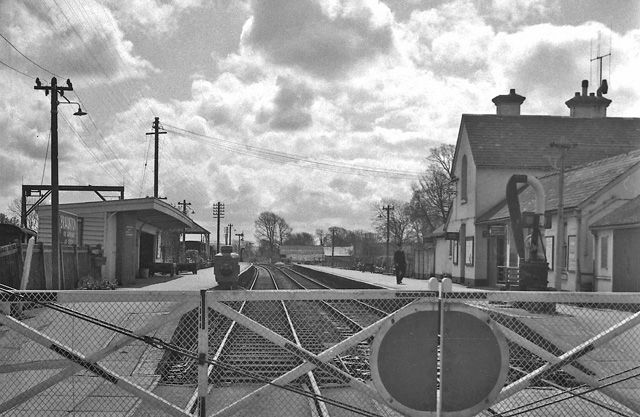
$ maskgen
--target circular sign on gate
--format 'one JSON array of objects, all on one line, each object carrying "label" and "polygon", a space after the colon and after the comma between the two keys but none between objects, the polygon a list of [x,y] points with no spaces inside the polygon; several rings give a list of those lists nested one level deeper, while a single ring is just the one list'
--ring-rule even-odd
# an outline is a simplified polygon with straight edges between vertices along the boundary
[{"label": "circular sign on gate", "polygon": [[486,312],[467,306],[456,304],[445,304],[444,319],[444,332],[441,364],[438,360],[439,344],[439,315],[437,302],[417,303],[384,323],[374,338],[370,361],[373,383],[383,399],[393,408],[407,415],[425,417],[434,416],[437,408],[437,396],[440,374],[442,374],[442,416],[471,416],[489,406],[495,400],[506,380],[508,369],[508,346],[505,338]]}]

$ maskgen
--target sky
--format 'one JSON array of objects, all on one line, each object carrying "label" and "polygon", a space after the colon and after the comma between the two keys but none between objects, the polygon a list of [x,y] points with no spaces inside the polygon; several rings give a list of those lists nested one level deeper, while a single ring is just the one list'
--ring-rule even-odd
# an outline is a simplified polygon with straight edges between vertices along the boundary
[{"label": "sky", "polygon": [[[42,91],[33,90],[36,76],[47,86],[54,74],[62,84],[69,78],[75,90],[65,95],[89,114],[75,118],[76,105],[59,105],[59,178],[63,185],[125,185],[125,198],[153,196],[153,139],[149,134],[155,116],[167,133],[160,136],[159,195],[172,205],[187,200],[191,218],[216,235],[211,205],[219,201],[226,205],[223,222],[253,241],[255,219],[265,210],[281,215],[296,232],[309,232],[334,226],[372,231],[373,206],[384,198],[408,201],[417,178],[426,168],[429,149],[442,143],[455,145],[462,113],[495,114],[492,98],[513,89],[526,98],[521,113],[569,116],[564,102],[580,89],[581,79],[591,80],[590,91],[596,90],[599,74],[594,56],[612,54],[603,59],[603,77],[609,79],[610,117],[640,117],[640,2],[633,0],[454,0],[450,1],[404,0],[132,0],[0,0],[0,212],[7,212],[12,201],[20,197],[21,184],[50,184],[50,103]],[[95,194],[62,192],[59,202],[96,201]]]}]

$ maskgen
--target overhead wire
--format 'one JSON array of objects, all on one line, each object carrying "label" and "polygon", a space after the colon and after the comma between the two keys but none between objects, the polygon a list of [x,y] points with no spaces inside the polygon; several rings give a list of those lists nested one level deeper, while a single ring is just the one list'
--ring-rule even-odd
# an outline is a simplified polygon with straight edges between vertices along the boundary
[{"label": "overhead wire", "polygon": [[42,185],[44,183],[44,179],[47,162],[49,149],[51,136],[51,132],[49,131],[47,143],[44,160],[43,163],[43,168],[40,185]]},{"label": "overhead wire", "polygon": [[[96,133],[100,136],[104,145],[109,151],[113,158],[108,156],[106,151],[99,146],[98,147],[106,159],[110,159],[118,165],[117,169],[122,177],[127,177],[130,182],[133,183],[132,179],[129,174],[127,169],[121,162],[120,158],[109,144],[101,130],[91,115],[91,112],[88,112],[87,115],[95,129]],[[53,76],[61,78],[59,75],[48,69],[26,55],[19,49],[5,36],[0,33],[0,37],[6,41],[9,45],[25,59],[40,69]],[[81,98],[77,88],[74,92],[80,104],[87,109],[88,108]],[[100,145],[100,141],[96,141],[96,144]],[[88,130],[85,125],[85,130],[88,131]],[[84,122],[81,122],[84,127]]]},{"label": "overhead wire", "polygon": [[34,78],[34,77],[24,72],[17,69],[1,60],[0,59],[0,64],[1,64],[10,69],[20,74],[33,80]]},{"label": "overhead wire", "polygon": [[280,162],[288,161],[291,162],[301,162],[312,165],[316,168],[333,172],[350,173],[357,175],[404,179],[415,179],[422,175],[422,172],[385,169],[353,165],[332,161],[311,158],[306,156],[283,152],[270,149],[242,143],[218,137],[202,134],[169,124],[165,124],[165,129],[174,133],[202,139],[208,139],[207,144],[234,152],[257,157],[263,159]]},{"label": "overhead wire", "polygon": [[63,113],[60,113],[60,115],[87,151],[93,158],[103,169],[104,171],[114,179],[117,184],[119,179],[115,176],[113,174],[95,154],[88,145],[84,139],[75,128],[69,120],[65,117]]}]

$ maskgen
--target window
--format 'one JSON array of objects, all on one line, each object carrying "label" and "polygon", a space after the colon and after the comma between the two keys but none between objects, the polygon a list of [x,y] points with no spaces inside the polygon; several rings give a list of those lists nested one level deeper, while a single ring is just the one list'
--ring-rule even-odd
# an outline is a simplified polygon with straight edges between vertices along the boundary
[{"label": "window", "polygon": [[465,265],[469,266],[473,266],[474,262],[474,237],[467,237],[465,240]]},{"label": "window", "polygon": [[465,154],[462,158],[461,173],[461,179],[460,183],[461,191],[460,193],[461,203],[466,203],[467,201],[467,180],[468,182],[467,175],[467,158]]},{"label": "window", "polygon": [[601,237],[600,238],[600,268],[604,269],[608,269],[608,245],[609,247],[608,240],[609,236],[603,236]]}]

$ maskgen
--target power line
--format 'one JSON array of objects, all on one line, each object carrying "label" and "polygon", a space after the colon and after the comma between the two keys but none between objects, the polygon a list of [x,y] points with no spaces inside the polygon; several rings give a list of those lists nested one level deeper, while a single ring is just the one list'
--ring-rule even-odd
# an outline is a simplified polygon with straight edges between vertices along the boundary
[{"label": "power line", "polygon": [[13,67],[6,63],[1,60],[0,59],[0,64],[1,64],[18,73],[33,80],[35,77],[32,76]]},{"label": "power line", "polygon": [[[115,168],[118,170],[120,175],[124,177],[127,176],[131,182],[131,179],[128,174],[127,170],[121,162],[118,156],[108,143],[90,113],[87,114],[97,132],[104,142],[104,144],[109,150],[114,157],[114,161],[120,166]],[[12,48],[28,61],[39,68],[52,75],[57,77],[61,77],[38,63],[26,55],[20,50],[8,39],[0,33],[0,37],[6,41]],[[80,97],[80,95],[74,90],[76,96],[81,105],[87,109],[87,107]],[[108,159],[106,152],[102,149],[100,149],[104,157]],[[84,122],[81,122],[87,131],[89,130],[84,126]]]},{"label": "power line", "polygon": [[235,153],[239,153],[277,162],[289,161],[292,162],[302,162],[310,164],[319,169],[333,172],[348,173],[359,175],[376,176],[389,178],[408,179],[415,179],[423,174],[419,172],[383,169],[353,165],[319,159],[313,159],[306,156],[282,152],[221,138],[205,135],[175,126],[165,124],[165,128],[174,133],[212,140],[216,142],[207,142],[209,145],[222,148]]},{"label": "power line", "polygon": [[10,41],[3,35],[0,32],[0,37],[6,41],[9,45],[23,57],[36,66],[41,69],[53,76],[60,78],[64,78],[50,71],[43,67],[39,64],[28,57],[23,53]]}]

